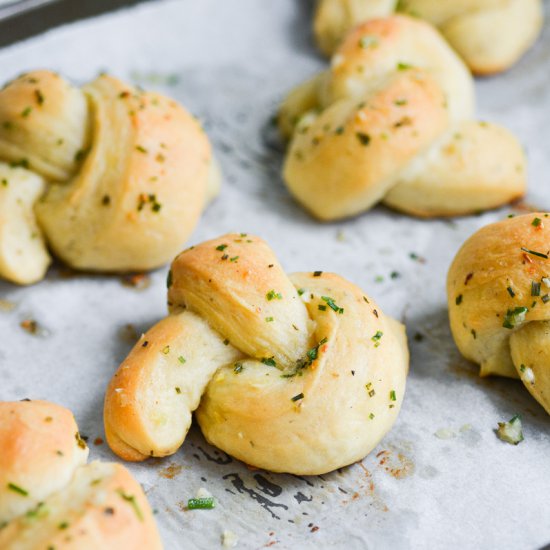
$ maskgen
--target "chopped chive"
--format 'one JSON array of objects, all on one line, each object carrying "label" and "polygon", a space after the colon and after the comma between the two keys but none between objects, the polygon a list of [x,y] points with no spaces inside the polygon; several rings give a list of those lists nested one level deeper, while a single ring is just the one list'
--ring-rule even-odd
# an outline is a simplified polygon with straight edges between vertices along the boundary
[{"label": "chopped chive", "polygon": [[178,360],[181,364],[185,364],[186,363],[186,359],[182,356],[180,356],[182,355],[178,356]]},{"label": "chopped chive", "polygon": [[298,295],[301,296],[305,293],[305,289],[303,288],[301,288],[297,290]]},{"label": "chopped chive", "polygon": [[233,370],[235,374],[237,374],[243,371],[243,364],[239,362],[238,362],[234,364],[234,368]]},{"label": "chopped chive", "polygon": [[380,341],[383,335],[383,332],[379,331],[377,331],[375,335],[370,339],[374,342],[375,342],[375,347],[377,347],[380,345]]},{"label": "chopped chive", "polygon": [[273,322],[274,320],[274,318],[272,317],[266,317],[265,320],[267,322]]},{"label": "chopped chive", "polygon": [[269,358],[263,358],[259,361],[265,365],[273,367],[276,367],[276,362],[273,356]]},{"label": "chopped chive", "polygon": [[225,244],[221,244],[216,247],[216,250],[220,251],[224,251],[227,247],[229,245]]},{"label": "chopped chive", "polygon": [[396,401],[396,394],[395,390],[391,390],[389,396],[391,401]]},{"label": "chopped chive", "polygon": [[531,296],[540,296],[541,284],[540,282],[532,281],[531,286]]},{"label": "chopped chive", "polygon": [[300,400],[304,398],[304,394],[303,393],[299,393],[301,394],[295,395],[295,396],[291,398],[291,401],[295,402]]},{"label": "chopped chive", "polygon": [[512,286],[508,286],[507,289],[508,292],[513,299],[516,295],[516,294],[511,287]]},{"label": "chopped chive", "polygon": [[327,310],[327,306],[320,304],[318,305],[318,309],[322,311],[326,311]]}]

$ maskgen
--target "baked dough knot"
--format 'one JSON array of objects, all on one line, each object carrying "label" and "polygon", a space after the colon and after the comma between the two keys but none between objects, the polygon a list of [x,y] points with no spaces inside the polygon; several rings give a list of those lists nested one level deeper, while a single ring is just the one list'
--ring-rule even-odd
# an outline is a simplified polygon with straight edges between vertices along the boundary
[{"label": "baked dough knot", "polygon": [[198,121],[174,101],[156,93],[144,92],[105,74],[81,88],[75,87],[53,72],[43,70],[25,74],[8,83],[0,92],[0,276],[16,283],[29,284],[42,279],[51,260],[48,249],[73,268],[109,272],[150,269],[165,264],[178,252],[195,226],[208,198],[216,193],[218,184],[209,142]]},{"label": "baked dough knot", "polygon": [[534,43],[542,28],[543,18],[542,0],[457,0],[452,1],[432,0],[392,0],[320,0],[317,4],[314,21],[314,33],[319,48],[327,55],[331,55],[350,30],[358,24],[373,18],[390,16],[395,10],[426,20],[437,27],[441,33],[474,73],[479,74],[491,74],[506,70],[516,63],[519,59]]},{"label": "baked dough knot", "polygon": [[126,460],[142,460],[150,456],[165,456],[177,452],[189,430],[193,410],[206,441],[250,465],[274,471],[308,475],[324,473],[361,459],[375,447],[396,420],[403,398],[408,367],[408,352],[404,326],[384,314],[358,287],[335,274],[317,272],[286,275],[269,246],[257,237],[244,234],[229,234],[188,249],[174,260],[168,279],[168,301],[171,313],[141,337],[110,383],[105,400],[104,417],[107,440],[114,452]]},{"label": "baked dough knot", "polygon": [[359,214],[380,201],[393,208],[417,216],[456,216],[493,208],[524,195],[526,183],[525,156],[517,139],[505,129],[497,125],[473,120],[474,102],[473,81],[466,67],[433,27],[424,22],[403,15],[369,21],[351,31],[333,57],[329,69],[292,91],[282,104],[279,115],[279,126],[284,136],[290,139],[283,170],[285,182],[296,199],[315,216],[323,220],[331,220]]},{"label": "baked dough knot", "polygon": [[458,348],[465,357],[481,366],[481,376],[496,375],[520,378],[533,397],[550,413],[550,214],[541,212],[514,217],[483,227],[467,240],[457,254],[449,270],[447,284],[448,303],[451,329]]},{"label": "baked dough knot", "polygon": [[19,402],[0,402],[0,533],[0,547],[4,550],[34,550],[40,548],[62,548],[116,550],[122,549],[135,550],[143,549],[160,550],[162,545],[150,507],[140,485],[125,467],[119,464],[95,461],[87,464],[88,448],[80,434],[72,413],[65,408],[49,402],[24,400]]}]

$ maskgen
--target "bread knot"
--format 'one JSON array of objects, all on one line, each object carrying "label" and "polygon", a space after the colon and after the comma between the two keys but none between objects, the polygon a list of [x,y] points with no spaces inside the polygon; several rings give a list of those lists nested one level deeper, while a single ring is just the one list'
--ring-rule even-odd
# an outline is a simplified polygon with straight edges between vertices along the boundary
[{"label": "bread knot", "polygon": [[0,529],[0,547],[5,550],[45,548],[60,548],[69,545],[76,548],[142,548],[160,550],[162,545],[151,510],[141,487],[126,468],[119,464],[95,461],[87,464],[88,448],[70,411],[51,402],[26,400],[19,402],[0,402]]},{"label": "bread knot", "polygon": [[314,30],[316,41],[320,49],[327,55],[331,55],[352,28],[372,18],[390,16],[395,10],[415,17],[424,19],[436,26],[448,42],[462,58],[471,70],[477,74],[491,74],[506,70],[516,63],[521,56],[530,48],[541,31],[543,19],[543,9],[541,0],[464,0],[456,1],[424,0],[333,0],[319,0],[315,11]]},{"label": "bread knot", "polygon": [[465,357],[481,365],[481,376],[498,375],[521,379],[529,391],[550,415],[550,217],[548,213],[534,213],[515,217],[483,227],[465,242],[457,254],[448,273],[447,286],[449,314],[452,333],[458,348]]},{"label": "bread knot", "polygon": [[279,125],[283,134],[290,139],[283,170],[285,182],[296,199],[315,216],[323,220],[339,219],[364,212],[380,201],[395,209],[417,216],[454,216],[496,207],[522,196],[526,185],[525,156],[517,139],[505,129],[493,124],[473,120],[474,103],[473,82],[469,71],[436,30],[425,22],[404,16],[394,16],[384,19],[376,19],[360,25],[351,31],[332,58],[330,69],[295,89],[282,104],[279,115]]},{"label": "bread knot", "polygon": [[171,314],[143,335],[113,378],[106,393],[104,416],[106,435],[113,452],[130,461],[172,454],[180,447],[190,427],[193,410],[207,441],[250,465],[274,471],[301,474],[320,474],[359,460],[374,448],[396,419],[403,398],[408,367],[408,352],[404,327],[386,315],[358,287],[335,274],[321,272],[286,274],[266,242],[248,234],[229,234],[186,250],[174,260],[168,279],[168,301]]},{"label": "bread knot", "polygon": [[178,252],[197,222],[208,197],[216,192],[217,184],[209,142],[198,121],[174,101],[156,93],[144,92],[105,74],[81,88],[75,87],[56,74],[48,71],[36,71],[19,76],[0,90],[0,276],[17,283],[26,284],[42,279],[51,260],[48,249],[73,268],[109,272],[152,269],[166,263]]}]

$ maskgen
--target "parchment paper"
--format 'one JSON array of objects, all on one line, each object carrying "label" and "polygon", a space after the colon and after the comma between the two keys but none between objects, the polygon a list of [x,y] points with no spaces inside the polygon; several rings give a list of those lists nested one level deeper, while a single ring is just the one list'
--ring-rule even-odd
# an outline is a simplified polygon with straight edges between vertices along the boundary
[{"label": "parchment paper", "polygon": [[[407,322],[412,358],[405,403],[396,426],[363,462],[327,475],[305,478],[254,471],[208,445],[195,427],[179,452],[171,458],[127,465],[147,490],[167,549],[220,547],[224,528],[239,536],[238,548],[321,548],[463,548],[536,549],[550,542],[550,419],[518,381],[477,378],[477,368],[461,358],[452,341],[447,322],[445,291],[446,270],[461,243],[478,228],[511,212],[509,208],[463,219],[423,221],[400,215],[381,207],[347,222],[321,225],[309,217],[290,197],[279,178],[282,153],[269,121],[285,91],[325,65],[313,47],[310,34],[311,3],[297,0],[162,0],[61,28],[0,51],[0,80],[4,81],[25,70],[41,67],[57,70],[80,84],[103,70],[171,95],[203,119],[223,168],[224,182],[220,197],[207,209],[190,244],[233,230],[258,234],[269,242],[288,271],[335,270],[376,297],[384,311]],[[120,277],[68,276],[58,265],[43,283],[24,289],[0,282],[0,297],[16,304],[13,310],[0,312],[0,399],[45,398],[73,409],[82,432],[88,436],[92,459],[117,460],[105,444],[94,445],[94,439],[103,437],[102,405],[105,386],[135,337],[165,315],[165,268],[152,274],[150,287],[142,291],[122,285]],[[550,209],[550,33],[548,27],[534,49],[509,73],[477,81],[480,119],[503,123],[517,133],[529,153],[530,191],[526,202]],[[525,441],[515,447],[497,440],[493,428],[516,413],[523,416]],[[213,511],[182,511],[182,507],[201,486],[211,491],[219,504]],[[31,335],[19,326],[24,319],[35,319],[40,325],[39,335]],[[442,439],[433,434],[441,430],[456,437]]]}]

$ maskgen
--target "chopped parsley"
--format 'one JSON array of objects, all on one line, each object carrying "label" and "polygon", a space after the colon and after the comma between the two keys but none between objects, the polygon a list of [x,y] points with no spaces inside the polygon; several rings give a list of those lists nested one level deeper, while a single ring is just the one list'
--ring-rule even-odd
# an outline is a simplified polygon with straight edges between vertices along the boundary
[{"label": "chopped parsley", "polygon": [[182,356],[180,356],[182,355],[178,356],[178,360],[181,364],[185,364],[186,363],[186,359]]},{"label": "chopped parsley", "polygon": [[524,439],[522,431],[522,424],[520,415],[515,415],[507,422],[498,422],[498,428],[496,431],[497,436],[503,441],[515,445],[519,444]]},{"label": "chopped parsley", "polygon": [[220,251],[224,251],[227,247],[229,245],[225,244],[221,244],[216,247],[216,250]]},{"label": "chopped parsley", "polygon": [[118,489],[117,492],[122,499],[131,505],[139,521],[143,521],[143,515],[135,496],[125,493],[123,489]]},{"label": "chopped parsley", "polygon": [[7,484],[7,488],[12,491],[20,495],[25,497],[29,496],[29,492],[23,488],[11,482]]},{"label": "chopped parsley", "polygon": [[213,497],[208,497],[204,498],[193,498],[188,500],[188,509],[192,510],[195,509],[213,509],[215,506],[215,501]]},{"label": "chopped parsley", "polygon": [[539,227],[541,225],[542,221],[540,218],[536,217],[532,220],[531,225],[535,227]]},{"label": "chopped parsley", "polygon": [[361,145],[366,146],[370,144],[371,138],[368,134],[360,132],[356,132],[356,136],[359,141]]},{"label": "chopped parsley", "polygon": [[234,364],[234,368],[233,370],[235,374],[237,374],[243,371],[244,367],[242,363],[238,362]]},{"label": "chopped parsley", "polygon": [[273,356],[269,358],[263,358],[259,361],[265,365],[273,367],[276,367],[276,362]]},{"label": "chopped parsley", "polygon": [[28,117],[32,111],[32,107],[28,106],[21,112],[21,116],[24,118]]},{"label": "chopped parsley", "polygon": [[272,289],[266,295],[267,300],[270,301],[274,300],[275,299],[282,300],[283,298],[282,294],[277,292],[276,291]]},{"label": "chopped parsley", "polygon": [[374,342],[375,342],[375,347],[377,347],[379,346],[381,342],[380,341],[383,335],[383,332],[379,331],[377,331],[375,335],[370,339]]},{"label": "chopped parsley", "polygon": [[162,349],[162,353],[166,355],[169,354],[170,350],[170,346],[168,345],[167,345]]}]

